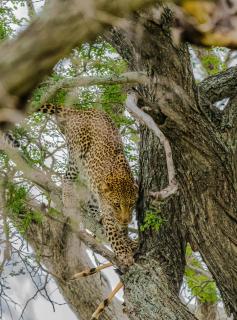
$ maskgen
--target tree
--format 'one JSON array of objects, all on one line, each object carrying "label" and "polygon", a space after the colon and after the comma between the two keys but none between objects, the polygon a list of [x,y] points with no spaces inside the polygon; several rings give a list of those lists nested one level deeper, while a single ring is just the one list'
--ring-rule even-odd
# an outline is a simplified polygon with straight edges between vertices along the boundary
[{"label": "tree", "polygon": [[[167,170],[164,152],[158,138],[144,125],[140,125],[139,172],[140,193],[137,208],[137,216],[140,228],[140,248],[136,258],[136,263],[122,276],[125,286],[125,300],[127,316],[121,314],[121,309],[115,301],[112,311],[107,311],[103,318],[158,319],[195,319],[178,297],[184,274],[186,246],[189,242],[193,250],[200,253],[217,285],[228,313],[237,318],[236,265],[236,173],[236,66],[207,78],[197,85],[194,80],[187,45],[174,43],[171,32],[174,20],[171,10],[158,4],[150,9],[135,13],[126,21],[118,19],[119,25],[104,34],[104,38],[115,48],[127,63],[130,71],[122,77],[93,78],[81,79],[76,73],[72,81],[52,78],[54,86],[46,98],[60,99],[65,98],[65,88],[85,84],[127,82],[133,83],[133,89],[137,95],[139,108],[148,113],[170,142],[179,191],[160,203],[153,194],[168,185]],[[42,221],[38,224],[34,216],[27,231],[27,238],[37,252],[41,251],[42,260],[50,272],[55,275],[66,298],[82,319],[88,319],[88,315],[92,313],[97,301],[103,294],[106,284],[99,285],[99,280],[89,279],[70,284],[66,281],[77,269],[91,264],[85,253],[85,244],[75,247],[79,240],[89,245],[97,252],[114,261],[113,255],[91,238],[69,225],[64,216],[54,216],[48,209],[31,200],[30,204],[18,207],[20,222],[29,210],[43,213]],[[42,74],[47,73],[60,57],[68,53],[71,48],[85,40],[92,39],[112,20],[110,14],[117,14],[112,3],[107,15],[98,17],[100,27],[97,31],[98,23],[80,36],[69,36],[72,31],[66,22],[61,28],[53,29],[51,36],[57,35],[58,39],[57,55],[47,47],[51,37],[43,38],[37,55],[32,55],[27,63],[20,54],[19,63],[13,53],[6,61],[1,60],[5,51],[11,48],[10,44],[4,45],[0,54],[0,65],[6,90],[3,94],[2,103],[5,109],[2,114],[3,124],[9,121],[8,106],[13,105],[22,110],[29,95],[42,78]],[[47,176],[48,171],[39,160],[40,168],[32,168],[32,153],[22,156],[13,148],[2,141],[2,147],[27,178],[45,192],[54,201],[57,212],[61,211],[60,190],[53,181],[53,175]],[[30,38],[42,23],[40,18],[33,23],[32,28],[24,32],[12,45],[13,49],[30,39],[29,49],[40,39]],[[42,83],[32,100],[40,99],[48,84]],[[65,20],[72,14],[74,23],[71,27],[81,26],[74,11],[68,10]],[[224,110],[219,110],[214,104],[225,98],[229,98]],[[15,80],[9,71],[10,60],[19,72]],[[39,62],[43,51],[47,58],[40,66],[29,68],[34,61]],[[16,102],[10,99],[13,91],[19,98]],[[47,17],[45,25],[46,31],[52,19]],[[99,224],[92,223],[96,231],[101,228]],[[73,0],[70,9],[79,7]],[[60,17],[63,4],[59,4],[58,8]],[[90,305],[83,304],[84,300],[91,301]],[[67,38],[60,42],[62,34]],[[84,216],[79,207],[77,212]],[[47,252],[55,252],[50,257]],[[125,5],[121,1],[121,9]],[[88,55],[92,52],[84,50]],[[37,75],[33,81],[28,81]],[[47,241],[47,246],[41,246]]]},{"label": "tree", "polygon": [[[170,232],[165,232],[169,237],[165,246],[179,244],[178,262],[182,254],[182,245],[188,240],[194,249],[199,251],[216,281],[228,309],[235,314],[236,302],[236,285],[227,285],[229,279],[235,279],[234,242],[236,232],[234,206],[236,195],[234,189],[236,170],[234,169],[236,160],[235,141],[235,111],[234,98],[235,92],[229,90],[235,81],[232,75],[236,72],[235,68],[207,79],[196,88],[192,76],[187,48],[183,46],[179,48],[174,46],[167,31],[169,20],[172,21],[172,14],[165,9],[160,21],[164,21],[163,28],[153,20],[149,14],[145,18],[141,17],[143,30],[141,39],[137,39],[133,30],[129,29],[129,35],[116,31],[110,35],[111,42],[128,61],[132,70],[145,70],[150,78],[149,86],[137,89],[141,98],[141,106],[147,106],[167,138],[171,142],[177,177],[179,184],[179,198],[170,201],[162,210],[165,218],[173,219],[177,218],[177,210],[180,214],[179,231],[176,239],[170,239]],[[145,129],[142,129],[142,142],[146,147],[141,148],[142,188],[145,196],[143,206],[149,207],[149,201],[146,197],[150,189],[160,189],[156,181],[162,182],[161,177],[157,178],[152,168],[158,168],[158,173],[163,169],[154,163],[157,146],[150,145],[151,133]],[[212,105],[226,97],[231,98],[228,105],[222,113]],[[168,263],[167,272],[172,274],[172,282],[173,284],[175,271],[171,271],[172,266]],[[228,80],[227,91],[218,90]],[[227,258],[231,256],[230,268],[226,267]],[[175,218],[170,218],[170,212],[176,212]],[[132,54],[136,54],[137,65],[133,65],[135,60]],[[148,146],[152,146],[150,152],[144,151]],[[135,47],[139,43],[143,43],[142,47]],[[182,265],[175,268],[182,271]],[[231,123],[228,129],[228,122],[231,118]],[[159,241],[159,248],[161,248],[161,241]],[[133,19],[139,19],[138,15]]]}]

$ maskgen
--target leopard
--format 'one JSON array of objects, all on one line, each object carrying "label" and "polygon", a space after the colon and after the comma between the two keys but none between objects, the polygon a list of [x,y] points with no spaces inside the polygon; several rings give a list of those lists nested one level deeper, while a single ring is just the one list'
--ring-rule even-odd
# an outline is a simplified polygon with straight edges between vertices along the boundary
[{"label": "leopard", "polygon": [[105,234],[116,256],[122,265],[129,266],[135,262],[133,258],[135,245],[128,235],[128,225],[132,219],[132,214],[138,195],[138,188],[127,159],[126,158],[122,139],[118,129],[108,114],[104,111],[95,108],[81,109],[59,105],[49,104],[45,104],[36,111],[56,116],[59,126],[65,137],[68,153],[68,167],[63,179],[65,185],[69,184],[76,180],[79,175],[83,174],[87,182],[89,190],[93,193],[97,200],[102,217],[101,221],[105,230]]}]

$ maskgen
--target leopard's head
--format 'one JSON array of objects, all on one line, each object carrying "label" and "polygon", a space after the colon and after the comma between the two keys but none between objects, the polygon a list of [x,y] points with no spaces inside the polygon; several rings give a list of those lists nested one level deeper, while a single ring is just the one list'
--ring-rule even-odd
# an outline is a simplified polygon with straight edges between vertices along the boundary
[{"label": "leopard's head", "polygon": [[106,181],[101,182],[100,195],[101,201],[103,206],[107,208],[118,222],[119,224],[123,225],[127,225],[131,221],[132,217],[132,212],[136,202],[138,193],[138,188],[130,172],[125,171],[121,170],[117,170],[116,174],[112,174],[106,177]]}]

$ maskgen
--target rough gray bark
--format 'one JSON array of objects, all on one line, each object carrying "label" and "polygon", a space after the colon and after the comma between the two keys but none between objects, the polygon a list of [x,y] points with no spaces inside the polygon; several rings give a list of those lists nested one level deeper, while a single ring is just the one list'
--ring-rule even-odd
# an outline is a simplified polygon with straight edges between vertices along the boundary
[{"label": "rough gray bark", "polygon": [[[237,318],[237,285],[236,270],[237,260],[236,237],[237,232],[236,217],[237,213],[236,208],[237,191],[236,186],[237,173],[236,166],[236,134],[236,116],[231,127],[232,135],[226,133],[230,129],[224,120],[225,112],[221,114],[221,119],[225,124],[218,126],[220,114],[213,108],[211,118],[202,105],[191,70],[190,60],[186,46],[176,47],[172,42],[169,30],[169,26],[172,21],[172,14],[166,8],[159,20],[152,19],[155,15],[154,10],[134,15],[132,27],[126,32],[115,29],[106,37],[128,62],[131,70],[141,70],[146,71],[151,80],[149,85],[135,87],[140,99],[140,106],[149,107],[149,112],[171,143],[179,187],[179,195],[170,200],[162,206],[162,216],[167,220],[160,232],[152,237],[148,233],[143,239],[142,253],[146,254],[155,247],[156,251],[154,259],[158,260],[164,273],[168,276],[171,286],[177,290],[183,267],[182,257],[185,241],[189,241],[194,250],[199,251],[217,283],[227,310]],[[141,169],[141,190],[138,219],[142,224],[144,211],[150,207],[149,191],[156,191],[165,185],[165,169],[161,163],[163,158],[158,159],[156,166],[153,159],[160,156],[158,146],[154,147],[154,138],[148,131],[141,127],[141,151],[140,155]],[[211,99],[218,79],[212,78],[208,81]],[[132,281],[131,277],[125,287],[132,287],[135,292],[137,287],[131,285]],[[132,296],[126,295],[130,304],[134,301]],[[227,91],[227,96],[233,95],[233,91]],[[230,75],[229,79],[235,84],[234,78]],[[236,110],[236,104],[229,109]],[[220,90],[220,99],[222,99],[222,90]],[[179,269],[179,276],[171,276],[177,274]]]},{"label": "rough gray bark", "polygon": [[199,91],[200,93],[200,97],[207,99],[211,104],[212,104],[225,98],[228,98],[236,96],[237,92],[236,82],[237,74],[237,67],[232,67],[228,69],[227,70],[212,76],[208,77],[201,82],[198,86]]},{"label": "rough gray bark", "polygon": [[135,320],[139,319],[150,320],[155,320],[159,319],[163,320],[167,319],[172,320],[192,320],[196,319],[181,302],[178,297],[176,292],[173,291],[173,285],[171,286],[166,274],[163,271],[159,261],[148,254],[146,257],[142,257],[142,259],[137,261],[136,265],[131,267],[124,277],[125,287],[125,292],[126,312],[128,313],[129,319]]},{"label": "rough gray bark", "polygon": [[[175,213],[182,211],[180,203],[174,200],[179,196],[175,196],[171,202],[162,205],[161,214],[165,222],[162,226],[158,234],[154,231],[150,230],[140,234],[141,239],[143,244],[138,255],[135,266],[132,267],[125,276],[125,296],[126,308],[131,319],[196,319],[182,304],[178,296],[180,286],[182,282],[185,263],[185,247],[186,241],[180,232],[179,227],[181,223],[179,215]],[[137,208],[139,221],[142,222],[146,209],[151,209],[151,203],[148,195],[150,190],[159,190],[167,185],[165,161],[165,156],[157,138],[147,129],[143,127],[141,131],[140,162],[140,189],[139,202]]]}]

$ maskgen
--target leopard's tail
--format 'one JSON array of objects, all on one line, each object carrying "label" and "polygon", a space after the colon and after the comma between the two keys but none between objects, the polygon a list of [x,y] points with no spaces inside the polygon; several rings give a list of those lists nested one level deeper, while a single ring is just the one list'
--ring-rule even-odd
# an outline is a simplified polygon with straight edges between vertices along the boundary
[{"label": "leopard's tail", "polygon": [[[38,108],[36,111],[48,114],[60,114],[64,109],[64,107],[59,105],[55,105],[53,104],[47,103]],[[21,143],[15,138],[13,133],[9,131],[4,133],[4,138],[11,146],[15,148],[19,148],[21,147]]]},{"label": "leopard's tail", "polygon": [[56,105],[49,103],[47,103],[41,106],[41,107],[37,109],[37,112],[40,112],[48,114],[59,114],[63,111],[64,107],[60,105]]}]

